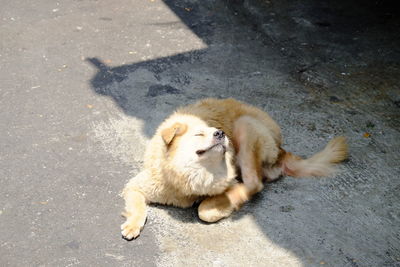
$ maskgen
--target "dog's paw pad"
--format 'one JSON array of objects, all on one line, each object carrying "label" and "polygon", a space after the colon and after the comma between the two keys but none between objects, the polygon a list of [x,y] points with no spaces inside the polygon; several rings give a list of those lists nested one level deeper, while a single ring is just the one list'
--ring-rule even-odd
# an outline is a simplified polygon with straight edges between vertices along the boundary
[{"label": "dog's paw pad", "polygon": [[125,223],[121,225],[121,233],[124,238],[128,240],[131,240],[138,237],[142,228],[142,226],[138,225],[134,222],[130,221],[126,221]]}]

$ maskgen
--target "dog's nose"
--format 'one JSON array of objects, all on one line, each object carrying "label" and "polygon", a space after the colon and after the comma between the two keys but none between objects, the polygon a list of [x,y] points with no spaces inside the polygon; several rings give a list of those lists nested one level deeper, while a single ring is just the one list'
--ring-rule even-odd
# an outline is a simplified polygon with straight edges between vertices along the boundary
[{"label": "dog's nose", "polygon": [[225,134],[222,130],[218,130],[214,132],[213,136],[218,140],[220,140],[224,138]]}]

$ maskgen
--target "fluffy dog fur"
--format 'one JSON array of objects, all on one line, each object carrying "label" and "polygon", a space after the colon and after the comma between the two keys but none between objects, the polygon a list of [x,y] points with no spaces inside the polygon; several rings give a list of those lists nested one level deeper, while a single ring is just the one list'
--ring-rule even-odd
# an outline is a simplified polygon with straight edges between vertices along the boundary
[{"label": "fluffy dog fur", "polygon": [[[307,159],[303,159],[281,149],[282,140],[280,128],[268,114],[257,108],[232,99],[206,99],[179,109],[160,125],[146,150],[143,170],[128,182],[122,193],[126,203],[125,212],[126,221],[121,227],[123,236],[127,239],[136,238],[145,224],[147,213],[147,203],[158,203],[183,207],[191,207],[195,201],[201,201],[198,211],[200,219],[209,222],[214,222],[228,216],[263,188],[263,178],[272,181],[285,174],[296,177],[303,176],[325,176],[334,172],[334,164],[347,158],[347,145],[344,137],[333,138],[322,151]],[[242,179],[242,184],[236,181],[239,172]]]}]

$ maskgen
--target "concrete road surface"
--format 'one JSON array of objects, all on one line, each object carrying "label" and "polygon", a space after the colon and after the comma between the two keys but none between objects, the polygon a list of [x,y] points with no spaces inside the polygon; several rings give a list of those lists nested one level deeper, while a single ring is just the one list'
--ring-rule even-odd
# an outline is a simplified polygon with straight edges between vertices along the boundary
[{"label": "concrete road surface", "polygon": [[[0,266],[382,266],[400,266],[400,85],[399,16],[389,1],[287,1],[145,0],[2,1],[0,7]],[[267,186],[263,191],[230,218],[214,224],[201,223],[195,208],[183,209],[153,205],[147,223],[140,237],[130,243],[121,238],[120,229],[123,200],[118,196],[125,183],[139,171],[146,143],[159,123],[178,106],[204,97],[233,97],[253,104],[270,113],[283,128],[284,148],[302,156],[308,156],[322,148],[332,136],[343,135],[349,137],[350,159],[341,165],[338,175],[320,179],[295,179],[288,177]]]}]

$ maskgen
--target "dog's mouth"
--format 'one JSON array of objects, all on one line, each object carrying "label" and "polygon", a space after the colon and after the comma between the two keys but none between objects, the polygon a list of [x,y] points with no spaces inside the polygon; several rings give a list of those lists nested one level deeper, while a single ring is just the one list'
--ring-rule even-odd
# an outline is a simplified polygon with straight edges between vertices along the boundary
[{"label": "dog's mouth", "polygon": [[198,150],[197,149],[196,154],[200,156],[211,150],[221,149],[224,155],[225,151],[226,153],[226,148],[224,144],[220,143],[216,143],[205,149]]}]

